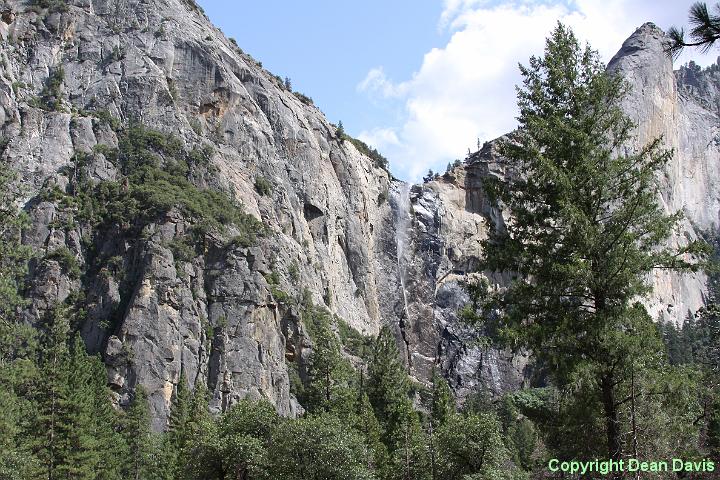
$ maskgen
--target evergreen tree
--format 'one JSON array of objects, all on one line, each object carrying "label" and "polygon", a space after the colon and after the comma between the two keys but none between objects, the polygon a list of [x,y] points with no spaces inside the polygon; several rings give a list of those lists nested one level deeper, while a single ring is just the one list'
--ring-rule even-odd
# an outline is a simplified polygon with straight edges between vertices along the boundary
[{"label": "evergreen tree", "polygon": [[433,373],[432,380],[432,394],[431,417],[434,429],[444,424],[448,418],[456,412],[456,407],[454,398],[446,380],[438,374]]},{"label": "evergreen tree", "polygon": [[702,406],[702,412],[699,418],[703,428],[703,442],[708,454],[713,458],[720,457],[720,308],[717,303],[713,303],[699,312],[698,319],[687,326],[683,325],[683,335],[685,342],[690,345],[694,364],[700,369],[702,377],[699,381],[700,389],[700,402]]},{"label": "evergreen tree", "polygon": [[166,480],[171,478],[166,463],[169,459],[165,458],[163,446],[159,435],[152,432],[150,424],[150,413],[147,393],[142,385],[138,385],[135,389],[133,398],[122,421],[122,434],[126,448],[126,461],[124,467],[124,474],[126,478],[136,480]]},{"label": "evergreen tree", "polygon": [[179,469],[187,476],[188,472],[197,471],[195,465],[199,447],[209,442],[216,435],[215,426],[208,407],[208,398],[209,394],[207,388],[202,384],[198,382],[194,389],[189,403],[186,422],[183,430],[185,438],[182,442],[182,450],[178,452],[179,458]]},{"label": "evergreen tree", "polygon": [[362,436],[366,449],[367,466],[370,470],[374,471],[379,478],[386,478],[388,466],[389,461],[387,448],[382,441],[383,435],[383,431],[381,426],[375,415],[369,399],[367,395],[363,390],[363,383],[361,380],[356,402],[355,410],[353,418],[353,426]]},{"label": "evergreen tree", "polygon": [[547,41],[544,58],[531,57],[529,67],[520,67],[524,80],[518,94],[520,127],[500,147],[515,175],[505,182],[488,182],[488,191],[508,205],[514,217],[504,230],[493,231],[489,239],[483,242],[486,269],[496,272],[512,272],[513,280],[509,287],[491,296],[487,312],[493,312],[503,329],[504,338],[515,347],[529,347],[561,386],[583,381],[601,407],[604,421],[605,454],[618,461],[625,454],[622,437],[621,418],[633,362],[658,355],[657,333],[641,305],[633,303],[634,299],[649,292],[648,275],[655,267],[678,270],[694,268],[690,255],[705,252],[696,242],[678,251],[663,247],[679,220],[679,214],[666,215],[660,206],[657,176],[671,155],[657,139],[636,153],[628,153],[632,124],[617,105],[626,92],[625,82],[607,73],[594,50],[581,48],[573,33],[560,24]]},{"label": "evergreen tree", "polygon": [[707,52],[720,38],[720,2],[714,6],[714,14],[709,10],[705,2],[696,2],[691,7],[689,11],[689,21],[692,26],[692,30],[690,32],[691,40],[686,42],[684,29],[673,27],[667,32],[673,42],[668,51],[673,57],[677,57],[682,51],[684,47],[700,47],[703,52]]},{"label": "evergreen tree", "polygon": [[517,465],[528,471],[533,469],[535,463],[534,454],[536,450],[538,442],[538,433],[533,423],[526,418],[521,418],[514,422],[508,430],[507,435],[511,443],[514,456],[514,460]]},{"label": "evergreen tree", "polygon": [[99,443],[100,439],[95,428],[96,424],[95,410],[94,371],[85,351],[83,341],[77,338],[71,344],[68,356],[61,366],[59,371],[61,382],[59,386],[61,390],[57,403],[59,407],[56,425],[61,462],[57,463],[58,478],[92,479],[102,460],[101,455],[102,447]]},{"label": "evergreen tree", "polygon": [[383,441],[390,450],[394,448],[394,437],[399,433],[406,418],[407,412],[412,410],[412,404],[408,396],[409,388],[408,376],[402,363],[394,336],[388,327],[383,327],[374,342],[368,367],[367,394],[376,416],[384,430]]},{"label": "evergreen tree", "polygon": [[[113,480],[122,478],[122,472],[125,462],[125,454],[127,447],[125,440],[120,432],[122,427],[120,414],[113,405],[111,401],[111,392],[107,384],[107,372],[106,367],[99,356],[91,356],[86,354],[84,344],[78,336],[76,342],[89,364],[88,373],[88,386],[92,393],[91,395],[93,403],[92,412],[94,436],[97,440],[99,463],[96,468],[96,477],[106,480]],[[147,480],[153,480],[149,476]]]},{"label": "evergreen tree", "polygon": [[456,406],[454,398],[446,380],[433,370],[432,377],[432,383],[430,413],[427,423],[426,429],[428,436],[428,448],[430,460],[430,465],[431,479],[434,480],[438,479],[437,460],[437,444],[436,433],[438,428],[445,424],[450,417],[456,413]]},{"label": "evergreen tree", "polygon": [[117,435],[115,415],[110,404],[109,393],[105,385],[105,370],[99,359],[88,356],[81,338],[69,339],[68,305],[59,305],[49,312],[41,337],[38,379],[32,395],[37,409],[30,430],[25,433],[32,439],[33,449],[40,465],[42,478],[53,479],[61,478],[94,479],[100,477],[108,479],[120,478],[120,462],[117,457],[122,451],[122,439]]},{"label": "evergreen tree", "polygon": [[63,423],[67,400],[65,396],[68,390],[66,383],[68,379],[66,366],[69,358],[68,345],[69,326],[61,308],[56,308],[47,315],[45,327],[41,337],[39,365],[39,374],[35,394],[38,409],[32,430],[37,436],[33,439],[35,453],[41,464],[45,477],[49,480],[60,478],[62,473],[58,470],[66,463],[68,444],[62,436]]},{"label": "evergreen tree", "polygon": [[431,453],[428,446],[429,440],[421,426],[419,414],[410,408],[401,409],[398,428],[393,431],[392,470],[389,478],[396,480],[432,480],[433,473]]},{"label": "evergreen tree", "polygon": [[28,442],[27,432],[31,431],[28,421],[37,413],[33,403],[12,389],[0,388],[0,480],[8,480],[34,478],[40,466],[31,449],[31,442]]},{"label": "evergreen tree", "polygon": [[322,322],[317,328],[311,353],[308,359],[308,381],[305,388],[306,400],[306,408],[310,413],[327,412],[334,412],[339,416],[345,418],[352,413],[352,391],[350,387],[351,372],[352,368],[341,355],[339,341],[326,322]]},{"label": "evergreen tree", "polygon": [[37,376],[35,332],[21,321],[18,314],[19,308],[26,303],[22,296],[28,261],[32,253],[30,248],[21,244],[21,232],[28,224],[28,216],[17,207],[20,195],[13,187],[15,175],[4,163],[0,169],[0,479],[30,478],[38,462],[31,453],[31,445],[25,432],[31,431],[29,423],[37,411],[31,399],[32,388]]},{"label": "evergreen tree", "polygon": [[182,463],[181,453],[184,451],[188,437],[187,431],[192,393],[188,385],[186,377],[183,370],[181,369],[179,380],[175,390],[175,394],[172,399],[170,411],[168,419],[168,427],[166,435],[164,439],[166,443],[166,450],[171,458],[169,459],[175,476],[180,477],[182,469],[181,461]]}]

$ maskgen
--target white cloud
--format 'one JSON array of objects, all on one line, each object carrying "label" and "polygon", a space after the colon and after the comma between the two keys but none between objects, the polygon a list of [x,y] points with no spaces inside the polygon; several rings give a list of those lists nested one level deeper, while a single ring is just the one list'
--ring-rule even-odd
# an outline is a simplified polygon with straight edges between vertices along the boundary
[{"label": "white cloud", "polygon": [[392,128],[376,128],[369,131],[364,131],[359,134],[358,138],[367,144],[375,146],[375,148],[382,149],[396,147],[401,145],[396,133]]},{"label": "white cloud", "polygon": [[[476,139],[489,140],[510,131],[516,125],[515,86],[521,80],[517,66],[519,62],[525,64],[530,56],[542,53],[545,38],[559,20],[571,26],[580,39],[589,42],[607,62],[636,27],[647,21],[654,21],[664,29],[674,23],[683,24],[689,6],[675,0],[560,0],[554,1],[528,0],[489,2],[482,0],[445,0],[444,10],[439,20],[439,28],[448,28],[452,34],[446,46],[433,49],[425,54],[420,69],[408,79],[398,82],[388,79],[381,67],[373,68],[358,86],[358,90],[389,102],[402,100],[405,117],[395,125],[377,127],[360,135],[363,140],[379,149],[390,159],[394,172],[402,178],[417,181],[428,168],[438,169],[453,159],[465,157],[468,147],[476,149]],[[699,63],[707,65],[711,61],[709,56]]]},{"label": "white cloud", "polygon": [[407,82],[399,84],[396,84],[390,81],[386,76],[382,67],[377,67],[370,70],[363,81],[358,84],[357,91],[366,92],[370,94],[378,94],[383,98],[399,97],[405,94],[409,83]]}]

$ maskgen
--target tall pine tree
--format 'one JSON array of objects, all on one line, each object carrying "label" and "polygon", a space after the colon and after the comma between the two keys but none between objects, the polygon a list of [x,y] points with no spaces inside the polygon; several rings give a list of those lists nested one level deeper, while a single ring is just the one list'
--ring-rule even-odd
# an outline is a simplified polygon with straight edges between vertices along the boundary
[{"label": "tall pine tree", "polygon": [[32,253],[30,248],[21,243],[22,230],[28,225],[28,217],[17,205],[20,197],[13,184],[16,175],[4,163],[0,169],[0,479],[11,478],[30,478],[37,463],[31,452],[31,443],[25,433],[30,430],[30,422],[36,411],[30,397],[37,372],[35,358],[35,332],[21,321],[19,311],[25,301],[22,296],[27,272],[27,262]]},{"label": "tall pine tree", "polygon": [[367,394],[376,416],[384,430],[383,441],[389,449],[393,449],[396,437],[401,434],[408,412],[412,411],[413,407],[408,395],[410,386],[407,374],[401,360],[395,339],[389,327],[383,327],[374,342],[368,367]]},{"label": "tall pine tree", "polygon": [[505,229],[493,231],[488,240],[483,242],[487,270],[512,273],[512,283],[493,298],[487,313],[498,314],[505,338],[516,347],[528,347],[561,385],[570,384],[582,376],[600,404],[604,420],[605,454],[619,461],[625,454],[621,413],[631,376],[631,367],[638,357],[658,354],[653,334],[649,317],[635,299],[649,292],[648,274],[656,268],[680,270],[695,267],[690,254],[704,252],[700,245],[694,243],[676,251],[665,246],[680,218],[679,214],[666,215],[659,203],[659,174],[672,155],[656,139],[638,151],[629,151],[633,125],[618,105],[628,90],[623,80],[606,72],[595,51],[581,47],[573,33],[559,24],[546,43],[544,58],[531,57],[529,67],[521,67],[523,85],[518,89],[519,127],[500,147],[513,174],[506,182],[488,182],[488,191],[508,207],[513,214]]},{"label": "tall pine tree", "polygon": [[346,417],[352,413],[353,394],[350,384],[352,368],[342,356],[338,339],[330,327],[327,321],[321,321],[317,328],[311,355],[309,356],[307,369],[308,381],[305,390],[306,402],[305,406],[309,413],[328,412],[333,412],[342,417]]}]

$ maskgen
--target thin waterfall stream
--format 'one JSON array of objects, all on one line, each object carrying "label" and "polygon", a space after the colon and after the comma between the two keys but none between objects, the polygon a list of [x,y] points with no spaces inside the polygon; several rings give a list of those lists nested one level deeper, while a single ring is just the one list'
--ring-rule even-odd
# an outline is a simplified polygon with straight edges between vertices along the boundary
[{"label": "thin waterfall stream", "polygon": [[402,291],[403,305],[403,316],[400,320],[400,330],[406,347],[407,365],[409,370],[412,362],[408,341],[405,332],[405,326],[409,320],[409,311],[407,285],[407,264],[409,256],[408,248],[410,244],[411,212],[411,206],[410,195],[412,184],[406,183],[401,183],[397,191],[395,217],[395,229],[398,273]]}]

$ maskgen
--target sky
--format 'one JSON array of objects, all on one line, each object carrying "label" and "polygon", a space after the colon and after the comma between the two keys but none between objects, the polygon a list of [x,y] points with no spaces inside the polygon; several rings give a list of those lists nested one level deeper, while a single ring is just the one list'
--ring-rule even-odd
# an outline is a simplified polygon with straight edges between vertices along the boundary
[{"label": "sky", "polygon": [[[346,132],[379,149],[389,160],[393,175],[417,183],[428,170],[443,171],[449,162],[466,157],[468,149],[477,150],[477,144],[497,137],[515,128],[517,115],[515,85],[521,82],[517,64],[526,64],[530,56],[542,54],[545,39],[559,20],[571,26],[581,41],[590,43],[607,63],[636,28],[650,20],[666,31],[671,25],[684,26],[692,0],[372,0],[361,1],[295,0],[234,1],[198,0],[211,20],[273,74],[291,78],[293,89],[311,97],[332,123],[342,121]],[[676,67],[692,59],[703,67],[715,62],[720,52],[716,47],[706,56],[689,49],[675,62]]]}]

